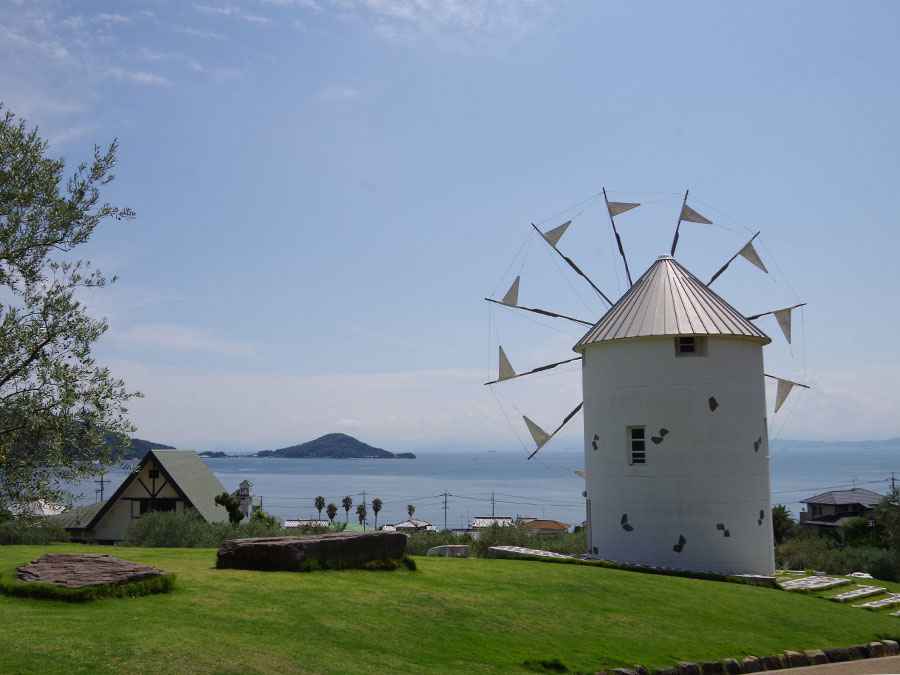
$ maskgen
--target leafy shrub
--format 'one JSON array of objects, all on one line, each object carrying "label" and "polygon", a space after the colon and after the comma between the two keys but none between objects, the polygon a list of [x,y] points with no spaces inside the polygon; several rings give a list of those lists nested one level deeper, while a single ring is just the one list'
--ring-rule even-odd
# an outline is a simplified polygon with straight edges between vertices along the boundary
[{"label": "leafy shrub", "polygon": [[779,566],[788,569],[805,569],[820,570],[830,574],[845,574],[857,571],[867,572],[877,579],[896,582],[900,576],[900,561],[895,553],[889,550],[872,546],[842,546],[830,537],[810,535],[798,536],[776,547],[776,560]]},{"label": "leafy shrub", "polygon": [[23,544],[34,545],[68,541],[69,537],[66,530],[47,518],[25,518],[21,517],[0,520],[0,545]]},{"label": "leafy shrub", "polygon": [[515,527],[502,527],[496,525],[479,531],[478,539],[474,539],[468,534],[458,535],[451,532],[420,532],[409,535],[407,542],[407,553],[411,555],[425,555],[428,549],[436,546],[445,545],[468,544],[474,556],[485,557],[490,547],[504,545],[519,546],[545,550],[572,555],[578,555],[586,552],[586,535],[584,531],[550,536],[539,536],[531,534],[523,528]]}]

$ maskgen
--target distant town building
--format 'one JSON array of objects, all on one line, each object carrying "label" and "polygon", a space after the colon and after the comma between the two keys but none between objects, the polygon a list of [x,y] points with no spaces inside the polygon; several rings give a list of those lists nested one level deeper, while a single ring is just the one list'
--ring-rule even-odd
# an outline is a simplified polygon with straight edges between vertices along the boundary
[{"label": "distant town building", "polygon": [[801,501],[807,508],[800,513],[800,524],[804,526],[822,528],[833,528],[838,527],[851,518],[862,517],[866,518],[870,517],[874,508],[885,496],[873,491],[861,488],[854,488],[849,490],[835,490],[824,492]]},{"label": "distant town building", "polygon": [[517,522],[518,526],[530,534],[540,536],[554,536],[568,532],[570,526],[557,520],[530,518],[520,518]]},{"label": "distant town building", "polygon": [[288,519],[283,522],[283,527],[287,529],[308,529],[317,528],[322,529],[330,527],[331,523],[328,519]]},{"label": "distant town building", "polygon": [[227,522],[228,514],[225,508],[214,503],[215,497],[227,491],[195,451],[157,449],[149,451],[108,500],[88,506],[72,508],[52,518],[66,529],[74,540],[113,543],[123,540],[130,525],[148,512],[194,512],[208,522]]},{"label": "distant town building", "polygon": [[424,520],[413,518],[399,523],[386,525],[381,528],[384,531],[394,531],[406,533],[410,533],[424,531],[434,531],[434,526],[429,522]]},{"label": "distant town building", "polygon": [[515,525],[515,521],[513,517],[509,516],[476,517],[478,516],[472,518],[470,528],[476,530],[488,528],[495,525],[501,527],[511,527]]}]

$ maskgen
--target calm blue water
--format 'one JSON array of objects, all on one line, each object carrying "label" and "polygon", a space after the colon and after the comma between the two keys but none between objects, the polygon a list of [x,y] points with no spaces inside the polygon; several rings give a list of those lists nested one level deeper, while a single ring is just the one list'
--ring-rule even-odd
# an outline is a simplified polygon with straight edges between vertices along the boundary
[{"label": "calm blue water", "polygon": [[[485,452],[422,453],[416,460],[348,460],[233,457],[205,461],[227,489],[232,490],[245,478],[252,481],[254,494],[262,497],[265,510],[282,517],[315,517],[313,501],[318,494],[340,506],[340,499],[349,493],[356,503],[379,496],[385,504],[378,522],[394,522],[406,518],[406,504],[416,505],[416,515],[443,527],[444,519],[442,492],[448,492],[447,526],[463,528],[471,516],[491,514],[491,492],[495,495],[495,514],[545,517],[578,524],[584,519],[583,480],[573,472],[583,466],[582,453],[554,452],[549,448],[529,463],[521,453]],[[801,507],[796,501],[825,489],[855,485],[881,492],[888,490],[891,471],[896,471],[900,480],[900,443],[895,447],[776,445],[772,453],[773,503],[784,503],[796,512]],[[121,469],[109,472],[108,497],[127,473]],[[94,501],[94,484],[84,484],[79,491],[82,503]]]}]

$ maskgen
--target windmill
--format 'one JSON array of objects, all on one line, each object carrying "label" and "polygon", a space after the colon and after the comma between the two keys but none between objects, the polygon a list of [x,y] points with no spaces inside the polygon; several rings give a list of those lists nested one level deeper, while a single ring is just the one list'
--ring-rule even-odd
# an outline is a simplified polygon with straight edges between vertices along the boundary
[{"label": "windmill", "polygon": [[723,573],[774,574],[765,378],[777,380],[775,413],[779,412],[793,388],[809,386],[764,372],[763,347],[772,341],[753,321],[773,314],[787,342],[791,341],[792,312],[805,303],[746,316],[710,288],[739,257],[763,273],[769,273],[754,244],[758,231],[705,282],[675,259],[682,223],[713,223],[689,205],[685,191],[668,255],[661,255],[634,281],[615,218],[640,206],[637,202],[608,201],[605,188],[602,194],[617,247],[625,269],[629,289],[613,302],[558,245],[572,224],[570,220],[545,231],[532,224],[542,240],[610,306],[597,322],[519,303],[521,279],[518,275],[501,299],[485,299],[509,309],[537,314],[590,327],[573,349],[579,355],[517,373],[501,344],[498,377],[485,384],[492,386],[581,360],[583,399],[549,432],[528,415],[522,417],[535,445],[528,458],[533,458],[583,409],[588,553],[593,557],[659,567]]}]

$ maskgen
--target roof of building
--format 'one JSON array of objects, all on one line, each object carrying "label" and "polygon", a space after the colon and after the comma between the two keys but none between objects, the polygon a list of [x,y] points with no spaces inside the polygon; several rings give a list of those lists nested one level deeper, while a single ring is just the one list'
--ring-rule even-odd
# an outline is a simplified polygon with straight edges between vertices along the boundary
[{"label": "roof of building", "polygon": [[868,507],[872,507],[878,504],[885,496],[873,491],[861,488],[854,488],[847,490],[834,490],[821,493],[807,499],[801,500],[801,503],[810,504],[835,505],[848,505],[857,504]]},{"label": "roof of building", "polygon": [[581,353],[588,344],[631,338],[656,336],[701,335],[737,336],[757,340],[766,345],[771,341],[767,335],[706,285],[670,256],[661,256],[576,344],[574,350]]},{"label": "roof of building", "polygon": [[523,527],[527,529],[534,529],[558,531],[567,531],[569,526],[566,524],[559,521],[544,519],[530,519],[522,523]]},{"label": "roof of building", "polygon": [[92,521],[99,510],[106,505],[106,501],[88,505],[74,507],[52,517],[52,521],[56,524],[65,529],[79,529],[84,528]]},{"label": "roof of building", "polygon": [[215,496],[227,491],[195,451],[154,449],[149,451],[131,473],[117,489],[110,499],[75,513],[76,508],[59,515],[60,522],[72,522],[72,525],[63,525],[68,529],[91,529],[137,476],[150,458],[155,458],[167,480],[171,482],[176,491],[208,522],[224,522],[229,518],[225,508],[214,503]]},{"label": "roof of building", "polygon": [[420,519],[412,518],[405,521],[393,524],[391,527],[405,529],[423,529],[432,527],[432,523]]}]

